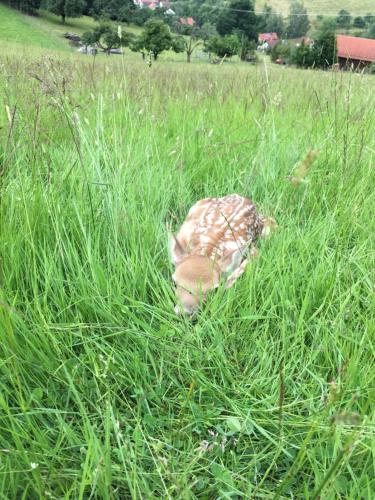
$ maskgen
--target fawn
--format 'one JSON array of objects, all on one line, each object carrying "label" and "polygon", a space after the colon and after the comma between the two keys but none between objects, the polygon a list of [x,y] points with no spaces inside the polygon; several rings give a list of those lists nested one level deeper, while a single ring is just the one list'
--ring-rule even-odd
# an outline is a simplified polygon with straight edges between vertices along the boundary
[{"label": "fawn", "polygon": [[239,276],[243,274],[250,259],[254,258],[257,253],[254,244],[259,237],[267,236],[273,228],[277,227],[274,219],[262,216],[257,212],[256,207],[251,200],[235,193],[221,198],[208,198],[198,201],[189,211],[187,217],[176,236],[170,235],[170,250],[172,261],[175,266],[173,277],[176,287],[176,294],[178,305],[174,308],[177,314],[184,313],[190,316],[195,313],[210,291],[218,287],[221,281],[225,281],[225,287],[230,288]]}]

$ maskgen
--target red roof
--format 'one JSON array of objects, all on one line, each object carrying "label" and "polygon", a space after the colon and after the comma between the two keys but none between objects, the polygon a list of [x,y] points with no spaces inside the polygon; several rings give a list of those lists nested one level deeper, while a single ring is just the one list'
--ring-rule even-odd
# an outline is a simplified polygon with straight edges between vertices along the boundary
[{"label": "red roof", "polygon": [[375,40],[343,35],[337,35],[337,55],[342,58],[349,59],[371,62],[375,61]]},{"label": "red roof", "polygon": [[152,9],[154,9],[157,7],[163,8],[167,8],[171,5],[170,4],[169,0],[162,0],[164,1],[158,0],[141,0],[141,2],[138,2],[145,5]]},{"label": "red roof", "polygon": [[186,25],[193,26],[195,25],[195,20],[191,17],[187,17],[189,18],[180,18],[179,20],[182,25]]},{"label": "red roof", "polygon": [[278,40],[278,36],[277,33],[273,32],[271,33],[263,33],[259,34],[258,40],[261,41],[265,42],[269,42]]}]

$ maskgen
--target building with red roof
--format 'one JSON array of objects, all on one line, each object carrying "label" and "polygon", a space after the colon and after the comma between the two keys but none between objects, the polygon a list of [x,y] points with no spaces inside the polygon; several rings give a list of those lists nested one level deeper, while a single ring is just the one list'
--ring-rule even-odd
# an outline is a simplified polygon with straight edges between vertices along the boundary
[{"label": "building with red roof", "polygon": [[189,18],[180,18],[179,21],[181,25],[192,26],[196,25],[195,24],[195,20],[191,17],[187,17]]},{"label": "building with red roof", "polygon": [[279,39],[277,33],[273,32],[271,33],[260,33],[258,36],[258,42],[262,45],[266,45],[270,48],[272,48],[278,43]]},{"label": "building with red roof", "polygon": [[141,8],[147,7],[153,10],[157,8],[161,8],[168,9],[170,6],[170,1],[168,0],[134,0],[135,5],[137,5]]},{"label": "building with red roof", "polygon": [[350,36],[344,35],[337,35],[337,56],[340,67],[348,67],[363,68],[375,62],[375,40]]}]

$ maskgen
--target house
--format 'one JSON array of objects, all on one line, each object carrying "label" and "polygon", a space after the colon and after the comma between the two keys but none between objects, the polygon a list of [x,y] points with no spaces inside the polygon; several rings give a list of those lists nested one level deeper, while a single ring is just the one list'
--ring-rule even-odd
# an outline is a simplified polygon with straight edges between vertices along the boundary
[{"label": "house", "polygon": [[136,5],[141,8],[150,8],[151,10],[155,10],[156,8],[160,8],[169,9],[171,4],[169,0],[134,0],[135,5]]},{"label": "house", "polygon": [[181,25],[190,26],[192,26],[191,27],[195,25],[195,20],[191,17],[187,17],[189,18],[180,18],[179,21]]},{"label": "house", "polygon": [[267,49],[272,49],[279,41],[279,39],[277,33],[273,32],[271,33],[260,33],[258,37],[258,41],[261,47]]},{"label": "house", "polygon": [[375,40],[350,36],[344,35],[337,35],[337,55],[340,68],[354,67],[356,69],[362,69],[370,65],[375,62]]},{"label": "house", "polygon": [[306,36],[295,39],[292,40],[292,41],[297,47],[303,45],[311,47],[314,43],[314,40],[311,38]]}]

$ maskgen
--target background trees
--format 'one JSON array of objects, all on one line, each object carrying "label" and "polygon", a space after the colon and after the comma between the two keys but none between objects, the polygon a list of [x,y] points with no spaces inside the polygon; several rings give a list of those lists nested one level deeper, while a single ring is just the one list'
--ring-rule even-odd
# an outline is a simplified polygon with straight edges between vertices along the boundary
[{"label": "background trees", "polygon": [[343,9],[341,10],[340,10],[336,18],[336,20],[337,26],[341,27],[348,28],[351,26],[352,22],[352,18],[350,14],[347,10]]},{"label": "background trees", "polygon": [[200,32],[199,28],[192,27],[188,26],[185,30],[185,36],[176,37],[174,44],[174,49],[178,48],[177,52],[186,52],[187,62],[190,63],[191,61],[191,57],[193,53],[199,46],[203,45],[204,41],[200,37]]},{"label": "background trees", "polygon": [[310,27],[310,24],[307,12],[303,4],[304,3],[295,2],[291,4],[288,19],[288,24],[286,29],[287,37],[290,38],[297,38],[303,36],[305,36]]},{"label": "background trees", "polygon": [[232,34],[235,32],[243,34],[247,38],[251,40],[257,40],[258,33],[257,26],[257,17],[254,11],[254,5],[252,0],[232,0],[230,3],[228,8],[223,9],[218,19],[216,27],[219,34],[222,35],[227,35]]},{"label": "background trees", "polygon": [[46,0],[45,7],[51,12],[59,16],[65,25],[66,18],[73,18],[82,16],[86,4],[85,0]]},{"label": "background trees", "polygon": [[304,67],[313,67],[325,69],[336,63],[337,59],[336,34],[332,20],[327,20],[323,24],[320,29],[316,34],[313,45],[308,46],[303,43],[295,49],[294,53],[292,56],[292,60],[297,66]]},{"label": "background trees", "polygon": [[161,53],[166,50],[172,49],[180,53],[183,49],[181,42],[172,35],[169,27],[160,19],[151,19],[145,24],[145,28],[143,32],[131,45],[132,50],[151,53],[156,61]]},{"label": "background trees", "polygon": [[273,9],[269,6],[265,5],[262,13],[258,16],[257,23],[258,32],[276,32],[280,36],[284,33],[285,29],[285,25],[283,17],[279,14],[275,13]]},{"label": "background trees", "polygon": [[221,36],[217,35],[209,39],[206,43],[206,49],[208,52],[216,54],[220,58],[228,57],[229,58],[239,53],[241,43],[237,35],[231,35]]},{"label": "background trees", "polygon": [[96,44],[103,50],[109,54],[112,48],[117,48],[124,46],[128,46],[132,42],[134,35],[125,32],[121,29],[115,29],[111,23],[107,22],[101,22],[94,30],[83,33],[82,39],[83,43],[87,46]]},{"label": "background trees", "polygon": [[41,0],[9,0],[4,2],[8,4],[8,5],[15,9],[19,10],[27,14],[34,14],[41,4]]}]

